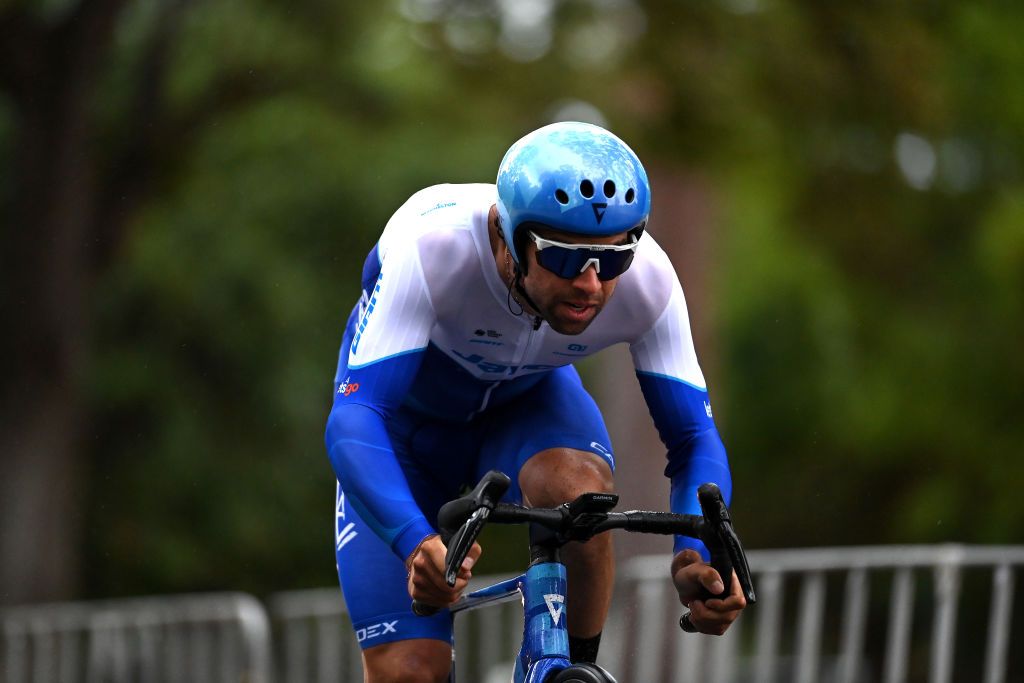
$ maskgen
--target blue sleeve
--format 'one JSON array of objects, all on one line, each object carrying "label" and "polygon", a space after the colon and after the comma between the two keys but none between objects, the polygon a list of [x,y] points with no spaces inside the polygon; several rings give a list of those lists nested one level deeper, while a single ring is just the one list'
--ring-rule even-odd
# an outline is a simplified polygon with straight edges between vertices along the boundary
[{"label": "blue sleeve", "polygon": [[424,350],[420,349],[395,356],[349,371],[336,388],[333,407],[327,421],[325,441],[330,461],[347,501],[373,530],[404,561],[424,537],[435,532],[415,502],[396,457],[386,427],[386,422],[401,403],[422,361]]},{"label": "blue sleeve", "polygon": [[[727,505],[731,502],[732,481],[725,449],[714,423],[707,390],[671,377],[643,372],[636,372],[647,404],[662,441],[668,449],[665,475],[671,479],[670,503],[672,512],[701,515],[696,492],[701,483],[712,482],[719,486]],[[675,553],[689,547],[698,550],[706,561],[709,557],[708,551],[700,541],[677,535],[674,546]]]}]

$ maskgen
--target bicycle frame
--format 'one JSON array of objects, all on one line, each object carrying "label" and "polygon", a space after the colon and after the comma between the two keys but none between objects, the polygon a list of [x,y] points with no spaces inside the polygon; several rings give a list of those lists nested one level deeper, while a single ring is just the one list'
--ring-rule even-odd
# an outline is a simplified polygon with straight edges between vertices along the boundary
[{"label": "bicycle frame", "polygon": [[[534,564],[522,575],[473,592],[465,596],[450,608],[453,620],[458,612],[475,609],[512,600],[521,594],[524,612],[524,631],[521,649],[516,660],[512,683],[541,683],[549,674],[570,667],[565,605],[566,585],[566,571],[564,565],[557,560]],[[455,643],[453,642],[453,663],[449,681],[455,683]]]}]

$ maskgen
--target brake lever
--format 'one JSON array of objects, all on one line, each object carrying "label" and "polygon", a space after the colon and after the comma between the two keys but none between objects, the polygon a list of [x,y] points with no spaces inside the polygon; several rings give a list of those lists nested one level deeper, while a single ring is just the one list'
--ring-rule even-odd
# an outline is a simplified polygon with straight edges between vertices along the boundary
[{"label": "brake lever", "polygon": [[480,507],[475,511],[450,540],[447,546],[445,574],[445,581],[449,587],[454,587],[456,582],[459,569],[486,523],[492,509],[487,507]]},{"label": "brake lever", "polygon": [[[741,543],[732,525],[731,516],[716,484],[708,483],[698,487],[698,497],[702,510],[705,523],[700,534],[700,538],[708,549],[710,554],[710,563],[717,571],[723,583],[723,591],[716,595],[702,587],[699,599],[727,599],[732,591],[732,579],[734,570],[748,606],[757,603],[748,562]],[[688,612],[680,618],[680,628],[689,633],[697,632]]]},{"label": "brake lever", "polygon": [[455,585],[459,568],[482,530],[491,512],[512,483],[510,478],[500,471],[492,470],[484,475],[473,491],[459,499],[445,504],[438,513],[438,522],[442,539],[446,546],[446,562],[445,581],[451,588]]},{"label": "brake lever", "polygon": [[[442,542],[446,545],[445,581],[451,588],[455,585],[459,569],[482,530],[492,510],[511,484],[510,478],[502,472],[491,470],[485,475],[471,492],[442,506],[438,514],[438,527]],[[436,613],[441,609],[413,600],[412,611],[419,616],[429,616]]]},{"label": "brake lever", "polygon": [[729,553],[733,568],[740,583],[741,589],[748,605],[756,604],[756,595],[752,580],[752,576],[747,559],[741,543],[731,524],[730,522],[722,527],[723,539]]},{"label": "brake lever", "polygon": [[710,563],[717,571],[723,583],[723,591],[716,595],[704,589],[701,599],[717,598],[724,599],[730,595],[733,570],[734,566],[732,549],[726,540],[731,532],[731,518],[717,485],[708,482],[698,488],[698,498],[705,522],[701,537],[710,554]]}]

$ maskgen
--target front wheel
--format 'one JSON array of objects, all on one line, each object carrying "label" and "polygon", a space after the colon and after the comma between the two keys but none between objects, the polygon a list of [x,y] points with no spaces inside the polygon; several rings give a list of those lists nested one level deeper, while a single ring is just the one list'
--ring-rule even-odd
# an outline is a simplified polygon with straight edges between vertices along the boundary
[{"label": "front wheel", "polygon": [[585,663],[573,665],[556,673],[553,677],[549,677],[547,683],[616,683],[614,677],[602,668],[595,664]]}]

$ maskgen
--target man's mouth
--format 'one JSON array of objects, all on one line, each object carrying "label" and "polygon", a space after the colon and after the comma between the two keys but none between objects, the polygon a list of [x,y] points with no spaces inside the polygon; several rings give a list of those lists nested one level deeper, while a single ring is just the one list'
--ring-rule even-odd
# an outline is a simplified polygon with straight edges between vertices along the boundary
[{"label": "man's mouth", "polygon": [[595,307],[596,304],[584,302],[564,302],[566,309],[571,317],[580,318],[584,318],[588,316]]}]

